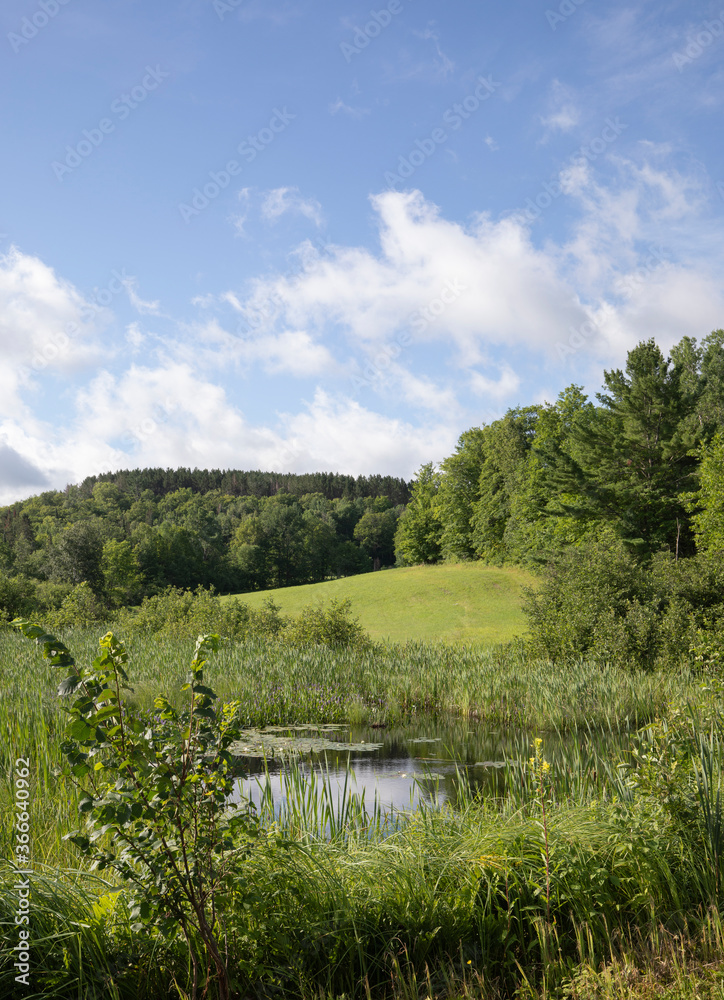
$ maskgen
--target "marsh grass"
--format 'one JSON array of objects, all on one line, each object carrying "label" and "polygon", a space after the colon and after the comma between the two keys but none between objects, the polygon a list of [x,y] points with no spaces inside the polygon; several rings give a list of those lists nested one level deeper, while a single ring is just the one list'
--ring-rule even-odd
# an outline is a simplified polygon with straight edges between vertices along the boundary
[{"label": "marsh grass", "polygon": [[[634,787],[616,743],[699,694],[699,680],[689,673],[635,673],[583,662],[565,667],[527,661],[521,651],[417,644],[338,653],[317,647],[294,651],[274,644],[228,644],[210,666],[211,681],[223,699],[240,698],[248,725],[348,722],[352,711],[371,721],[455,714],[483,726],[527,728],[511,742],[507,758],[487,792],[474,789],[461,763],[453,801],[393,813],[357,794],[350,774],[341,790],[323,767],[311,777],[294,764],[287,768],[281,809],[267,790],[260,804],[263,833],[255,850],[238,868],[226,944],[240,995],[354,998],[523,997],[715,997],[723,951],[719,903],[722,846],[721,749],[713,731],[700,729],[690,788],[700,825],[679,829],[658,798]],[[77,826],[78,790],[55,775],[64,720],[53,672],[28,641],[0,632],[0,806],[0,857],[10,858],[13,761],[29,755],[33,777],[30,807],[34,866],[33,957],[35,997],[167,997],[188,979],[183,957],[169,951],[162,940],[131,935],[122,891],[86,870],[75,848],[61,837]],[[129,637],[132,699],[145,710],[159,692],[175,700],[193,650],[192,640]],[[535,734],[559,741],[541,802],[540,785],[528,763]],[[5,942],[12,936],[12,869],[0,865],[0,921]],[[97,655],[97,633],[75,630],[62,636],[78,659]],[[0,961],[0,996],[15,997],[6,948]],[[689,973],[708,993],[683,993]],[[596,746],[603,733],[611,737],[608,748]]]}]

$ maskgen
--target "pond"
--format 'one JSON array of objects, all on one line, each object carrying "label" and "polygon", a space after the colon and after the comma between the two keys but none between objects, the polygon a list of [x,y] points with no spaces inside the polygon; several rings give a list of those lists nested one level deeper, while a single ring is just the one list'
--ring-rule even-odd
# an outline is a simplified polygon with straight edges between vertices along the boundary
[{"label": "pond", "polygon": [[[376,800],[383,809],[408,810],[424,803],[455,801],[461,773],[472,787],[491,797],[504,794],[506,760],[526,761],[531,755],[532,740],[540,734],[506,730],[491,730],[466,720],[438,720],[427,718],[394,728],[374,728],[362,726],[324,726],[274,727],[246,731],[245,738],[233,747],[248,776],[239,783],[245,794],[258,804],[261,796],[260,785],[265,773],[275,802],[283,793],[282,774],[291,756],[297,761],[302,774],[324,771],[341,792],[346,780],[351,791],[364,795],[368,808]],[[571,734],[543,733],[544,752],[555,771],[568,770],[571,774],[584,772],[595,755],[627,745],[630,733],[613,731]]]}]

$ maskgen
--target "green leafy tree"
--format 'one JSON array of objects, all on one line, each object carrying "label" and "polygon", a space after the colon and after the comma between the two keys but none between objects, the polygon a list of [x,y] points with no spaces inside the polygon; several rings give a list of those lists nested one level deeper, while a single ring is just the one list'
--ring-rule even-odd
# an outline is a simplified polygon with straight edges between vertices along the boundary
[{"label": "green leafy tree", "polygon": [[383,565],[393,565],[395,560],[395,534],[400,511],[389,509],[380,512],[368,511],[364,514],[355,527],[354,536],[362,548],[370,557],[373,561],[373,566],[376,571]]},{"label": "green leafy tree", "polygon": [[394,541],[396,554],[405,563],[409,565],[438,562],[442,554],[442,545],[441,540],[443,525],[437,509],[437,499],[441,478],[440,473],[435,471],[433,463],[427,463],[420,468],[412,487],[410,502],[399,519]]},{"label": "green leafy tree", "polygon": [[56,580],[68,582],[75,585],[85,581],[96,594],[102,593],[104,582],[102,563],[103,551],[103,537],[100,525],[95,520],[73,522],[59,535],[50,550],[48,558],[49,574]]},{"label": "green leafy tree", "polygon": [[702,452],[702,459],[699,471],[699,490],[688,498],[687,507],[693,515],[692,520],[694,527],[697,549],[702,552],[720,553],[724,552],[724,433],[720,432]]},{"label": "green leafy tree", "polygon": [[440,466],[440,476],[435,501],[435,510],[441,524],[440,543],[443,556],[459,559],[475,558],[472,521],[475,503],[479,500],[480,475],[486,456],[487,428],[476,428],[464,432],[458,440],[454,454],[443,460]]},{"label": "green leafy tree", "polygon": [[479,557],[492,561],[500,561],[511,555],[505,541],[506,530],[511,514],[513,500],[520,488],[524,475],[526,461],[534,435],[538,414],[538,407],[509,410],[504,418],[483,429],[484,458],[481,464],[478,482],[478,498],[472,503],[471,540],[475,552]]},{"label": "green leafy tree", "polygon": [[105,594],[112,605],[119,606],[135,603],[142,597],[144,579],[136,554],[128,540],[119,541],[109,540],[104,544],[102,554],[102,565]]},{"label": "green leafy tree", "polygon": [[641,343],[629,353],[625,373],[620,370],[606,371],[603,378],[608,391],[597,396],[602,404],[592,420],[574,424],[570,449],[552,443],[539,448],[546,468],[550,490],[575,496],[577,501],[566,509],[567,514],[610,525],[627,543],[645,555],[666,545],[683,553],[692,549],[684,495],[692,490],[696,469],[694,450],[696,439],[689,420],[694,402],[687,369],[665,357],[652,339]]}]

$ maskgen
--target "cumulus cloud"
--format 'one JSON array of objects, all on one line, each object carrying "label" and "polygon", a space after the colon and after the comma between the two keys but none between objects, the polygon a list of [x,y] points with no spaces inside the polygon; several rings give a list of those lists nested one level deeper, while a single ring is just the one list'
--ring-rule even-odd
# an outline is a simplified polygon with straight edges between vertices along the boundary
[{"label": "cumulus cloud", "polygon": [[0,495],[6,491],[13,491],[18,488],[49,486],[47,474],[38,468],[7,444],[0,440]]},{"label": "cumulus cloud", "polygon": [[[564,355],[578,382],[582,372],[624,362],[626,350],[651,335],[666,349],[685,335],[700,337],[722,324],[724,245],[715,225],[702,210],[704,184],[669,168],[663,150],[643,146],[638,157],[610,159],[606,184],[593,165],[579,161],[560,175],[560,194],[573,218],[563,239],[536,242],[537,226],[521,213],[496,219],[482,212],[463,222],[446,219],[419,191],[385,192],[370,199],[377,222],[377,240],[372,246],[314,245],[306,240],[296,251],[294,270],[254,279],[220,294],[198,294],[193,301],[205,311],[199,323],[175,323],[162,337],[156,333],[152,362],[146,335],[136,322],[126,326],[127,367],[99,371],[88,384],[68,383],[63,414],[54,425],[40,420],[29,390],[39,379],[29,367],[33,355],[75,322],[78,330],[47,363],[73,372],[96,351],[105,314],[39,260],[14,251],[0,260],[0,345],[7,363],[0,367],[0,503],[47,483],[58,487],[100,470],[151,464],[388,473],[410,476],[421,463],[449,455],[462,428],[518,403],[536,397],[543,369],[548,383]],[[283,375],[314,381],[304,399],[292,398],[282,412],[243,411],[229,394],[228,379],[254,371],[272,379]],[[264,195],[269,219],[299,208],[297,189],[279,188]],[[353,394],[354,374],[369,369],[363,404]],[[342,378],[348,383],[346,395],[324,383]],[[145,365],[132,364],[133,353],[143,349]],[[535,371],[535,387],[525,386]]]},{"label": "cumulus cloud", "polygon": [[[354,400],[317,389],[312,400],[289,412],[265,415],[264,423],[255,423],[229,400],[223,388],[200,376],[191,365],[171,363],[153,368],[134,365],[121,375],[101,371],[87,388],[77,393],[75,420],[62,430],[38,423],[24,429],[6,422],[0,429],[10,448],[20,455],[32,454],[48,469],[47,480],[57,487],[100,471],[144,466],[252,468],[300,472],[325,469],[358,475],[376,472],[410,477],[422,462],[440,458],[452,449],[460,429],[453,420],[418,425],[376,413]],[[46,484],[22,475],[0,477],[0,503],[7,503],[30,492],[29,487]],[[33,476],[30,462],[24,475]]]},{"label": "cumulus cloud", "polygon": [[[308,377],[338,371],[339,367],[331,353],[325,346],[317,342],[304,330],[285,330],[279,333],[265,332],[261,329],[253,330],[243,318],[236,333],[230,333],[214,320],[198,329],[192,343],[176,346],[173,353],[177,356],[186,356],[189,361],[201,366],[207,365],[218,368],[233,364],[247,369],[258,363],[269,374],[290,374],[297,377]],[[240,305],[231,295],[226,301]]]},{"label": "cumulus cloud", "polygon": [[58,277],[53,269],[37,258],[14,248],[0,258],[0,349],[4,361],[0,373],[0,415],[15,413],[22,407],[19,390],[32,384],[34,377],[47,370],[71,371],[93,360],[97,355],[91,338],[109,316],[103,307],[87,300],[68,282]]},{"label": "cumulus cloud", "polygon": [[555,257],[534,247],[525,226],[512,218],[494,222],[486,215],[477,215],[469,227],[443,219],[435,206],[425,200],[419,191],[401,193],[387,192],[371,198],[378,217],[380,248],[376,253],[361,247],[329,247],[327,253],[309,252],[299,273],[255,281],[244,307],[275,317],[276,322],[298,329],[341,328],[355,345],[373,344],[405,329],[416,342],[441,341],[456,346],[461,364],[474,363],[480,356],[480,345],[518,343],[540,346],[555,339],[562,325],[584,321],[586,313],[573,290],[559,274]]}]

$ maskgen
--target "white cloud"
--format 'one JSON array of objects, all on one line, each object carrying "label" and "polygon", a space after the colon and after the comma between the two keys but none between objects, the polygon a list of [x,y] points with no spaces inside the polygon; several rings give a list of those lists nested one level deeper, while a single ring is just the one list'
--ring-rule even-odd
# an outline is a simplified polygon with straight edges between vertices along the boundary
[{"label": "white cloud", "polygon": [[572,131],[580,122],[580,113],[571,90],[556,79],[551,86],[551,90],[548,100],[549,111],[547,115],[541,116],[540,120],[546,130],[543,141],[547,140],[551,132],[561,132],[566,133]]},{"label": "white cloud", "polygon": [[474,392],[485,399],[490,400],[493,404],[497,404],[510,398],[518,389],[520,385],[520,379],[509,365],[504,365],[497,380],[486,376],[475,370],[471,370],[469,374],[471,387]]},{"label": "white cloud", "polygon": [[138,280],[136,277],[130,277],[125,279],[123,283],[132,306],[141,314],[160,315],[160,305],[159,301],[145,301],[137,294]]},{"label": "white cloud", "polygon": [[145,336],[136,322],[129,324],[126,330],[126,339],[132,348],[136,350],[144,343]]},{"label": "white cloud", "polygon": [[109,317],[105,309],[87,300],[68,282],[58,277],[53,270],[37,258],[13,248],[0,259],[0,346],[3,362],[0,372],[0,415],[17,413],[22,407],[19,390],[33,384],[34,377],[47,370],[73,371],[99,357],[90,337]]},{"label": "white cloud", "polygon": [[269,191],[262,202],[261,209],[262,214],[268,221],[275,222],[284,214],[290,211],[304,216],[318,226],[322,224],[321,205],[314,199],[304,199],[298,189],[291,187],[280,187]]},{"label": "white cloud", "polygon": [[317,342],[304,330],[286,330],[278,334],[259,331],[247,331],[242,334],[231,334],[214,320],[197,330],[192,343],[178,345],[174,351],[172,343],[166,344],[176,357],[184,357],[200,366],[224,368],[231,364],[249,368],[258,363],[268,374],[290,374],[296,377],[304,378],[332,373],[340,369],[329,350],[323,345]]},{"label": "white cloud", "polygon": [[[333,396],[319,389],[298,411],[277,414],[277,426],[255,425],[229,401],[222,388],[201,378],[190,365],[171,363],[155,369],[133,366],[120,376],[101,371],[88,388],[77,394],[74,425],[60,429],[37,423],[23,428],[11,421],[0,427],[3,445],[21,457],[13,457],[21,483],[0,477],[0,505],[29,494],[40,465],[55,488],[102,471],[132,467],[257,468],[284,471],[330,470],[356,475],[379,473],[410,477],[423,461],[438,461],[452,450],[460,430],[456,423],[439,420],[421,426],[380,415],[347,398]],[[24,470],[25,456],[32,456],[32,464]]]},{"label": "white cloud", "polygon": [[457,348],[461,365],[477,361],[481,344],[519,343],[540,346],[555,339],[562,323],[581,323],[587,315],[569,285],[558,275],[556,258],[533,247],[526,226],[509,218],[495,223],[483,214],[476,217],[468,228],[442,219],[436,207],[425,200],[419,192],[387,192],[371,199],[379,220],[380,249],[376,254],[364,248],[331,246],[325,255],[309,250],[297,274],[253,281],[251,293],[243,302],[243,308],[265,315],[279,327],[323,332],[327,327],[341,328],[355,346],[382,342],[398,331],[407,330],[415,341],[442,341]]}]

